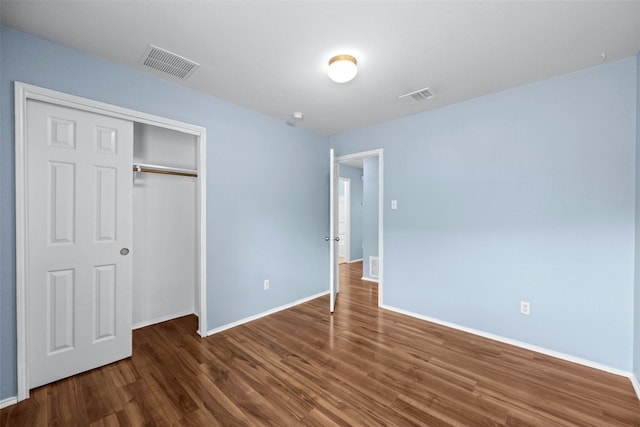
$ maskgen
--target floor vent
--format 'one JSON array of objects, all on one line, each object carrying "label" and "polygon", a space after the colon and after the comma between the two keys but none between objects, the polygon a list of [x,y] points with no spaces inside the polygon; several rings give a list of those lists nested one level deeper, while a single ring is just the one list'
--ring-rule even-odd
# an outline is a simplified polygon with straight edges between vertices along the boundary
[{"label": "floor vent", "polygon": [[429,87],[415,91],[399,96],[399,99],[403,101],[408,104],[413,104],[427,100],[432,98],[435,96]]},{"label": "floor vent", "polygon": [[369,259],[369,277],[378,278],[379,276],[379,259],[378,257],[370,256]]},{"label": "floor vent", "polygon": [[139,62],[148,67],[163,73],[182,79],[187,79],[200,65],[193,61],[187,59],[174,53],[150,44]]}]

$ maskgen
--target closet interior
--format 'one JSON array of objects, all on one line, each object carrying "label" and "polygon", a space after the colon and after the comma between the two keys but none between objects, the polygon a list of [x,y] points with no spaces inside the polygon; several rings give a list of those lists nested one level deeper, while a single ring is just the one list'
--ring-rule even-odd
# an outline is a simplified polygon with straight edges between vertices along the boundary
[{"label": "closet interior", "polygon": [[197,228],[197,138],[193,135],[142,123],[134,123],[133,180],[133,312],[132,323],[134,329],[192,313],[199,314],[198,259],[196,232]]}]

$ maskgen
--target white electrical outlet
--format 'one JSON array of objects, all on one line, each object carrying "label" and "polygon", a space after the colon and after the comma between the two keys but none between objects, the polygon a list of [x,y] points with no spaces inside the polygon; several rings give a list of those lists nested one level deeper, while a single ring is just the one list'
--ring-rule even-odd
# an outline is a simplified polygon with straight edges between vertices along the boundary
[{"label": "white electrical outlet", "polygon": [[268,290],[270,286],[270,282],[267,278],[267,280],[264,280],[264,290]]},{"label": "white electrical outlet", "polygon": [[530,315],[530,311],[531,307],[529,302],[525,301],[520,301],[520,313],[526,315]]}]

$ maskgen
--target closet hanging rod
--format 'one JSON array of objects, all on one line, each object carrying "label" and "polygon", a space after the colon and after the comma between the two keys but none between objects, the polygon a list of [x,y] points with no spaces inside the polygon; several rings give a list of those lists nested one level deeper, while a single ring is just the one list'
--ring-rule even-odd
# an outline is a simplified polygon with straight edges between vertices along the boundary
[{"label": "closet hanging rod", "polygon": [[139,163],[133,165],[133,172],[138,172],[164,174],[193,177],[197,177],[198,175],[196,170],[179,168],[156,165],[147,164],[143,164]]}]

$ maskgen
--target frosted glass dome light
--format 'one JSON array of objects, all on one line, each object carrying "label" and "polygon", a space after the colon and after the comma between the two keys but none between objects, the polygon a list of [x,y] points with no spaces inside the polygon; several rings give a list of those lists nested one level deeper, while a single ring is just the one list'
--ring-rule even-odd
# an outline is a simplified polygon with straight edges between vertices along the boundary
[{"label": "frosted glass dome light", "polygon": [[350,81],[356,76],[358,71],[357,66],[357,61],[352,55],[338,55],[330,59],[328,65],[328,75],[330,79],[338,83],[344,83]]}]

